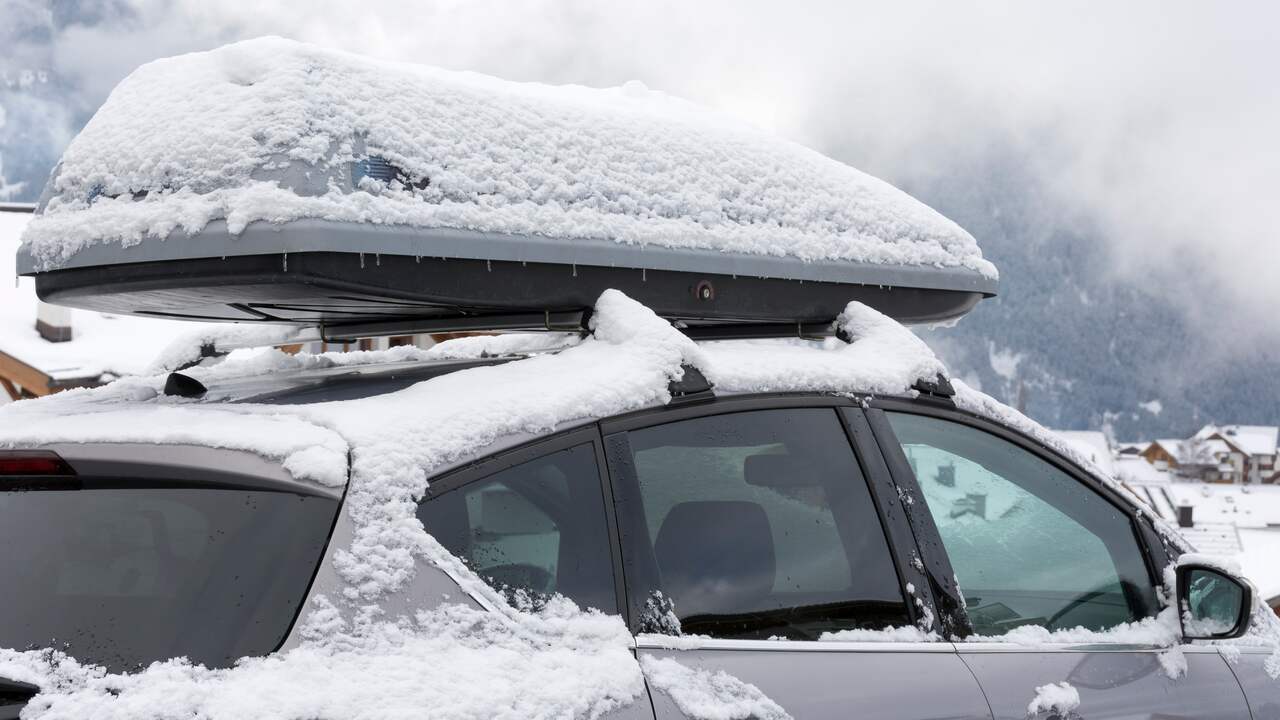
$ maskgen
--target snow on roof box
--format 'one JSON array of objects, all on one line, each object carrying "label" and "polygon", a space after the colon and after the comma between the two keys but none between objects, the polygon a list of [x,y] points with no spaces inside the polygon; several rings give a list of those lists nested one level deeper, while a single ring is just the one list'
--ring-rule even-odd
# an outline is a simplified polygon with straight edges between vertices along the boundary
[{"label": "snow on roof box", "polygon": [[381,62],[277,38],[265,38],[145,64],[122,82],[67,150],[49,184],[20,250],[19,271],[34,275],[45,300],[93,309],[204,319],[320,323],[586,309],[605,287],[618,287],[666,317],[697,321],[829,322],[854,298],[908,323],[957,318],[996,289],[997,273],[971,236],[954,223],[892,186],[808,149],[635,83],[606,90],[509,82],[469,73]]}]

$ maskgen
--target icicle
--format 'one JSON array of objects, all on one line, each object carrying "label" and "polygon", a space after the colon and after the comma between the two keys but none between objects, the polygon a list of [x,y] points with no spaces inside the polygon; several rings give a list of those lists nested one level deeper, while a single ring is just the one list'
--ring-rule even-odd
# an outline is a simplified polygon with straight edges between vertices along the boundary
[{"label": "icicle", "polygon": [[645,268],[642,268],[642,282],[648,281],[647,280],[647,272]]},{"label": "icicle", "polygon": [[576,263],[571,265],[572,269],[572,276],[577,278]]},{"label": "icicle", "polygon": [[492,260],[486,259],[486,267],[488,272],[492,272],[491,261]]},{"label": "icicle", "polygon": [[282,258],[283,272],[288,272],[288,267],[287,252],[282,254]]},{"label": "icicle", "polygon": [[363,252],[362,251],[359,255],[360,268],[364,269],[365,265],[365,257]]},{"label": "icicle", "polygon": [[375,256],[375,262],[377,266],[380,266],[380,253],[376,253]]}]

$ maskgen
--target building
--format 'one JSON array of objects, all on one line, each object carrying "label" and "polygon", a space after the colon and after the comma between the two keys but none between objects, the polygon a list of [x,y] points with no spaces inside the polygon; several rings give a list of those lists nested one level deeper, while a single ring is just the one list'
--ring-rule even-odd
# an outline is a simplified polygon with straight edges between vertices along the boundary
[{"label": "building", "polygon": [[1143,458],[1157,469],[1170,472],[1177,472],[1181,468],[1184,457],[1182,445],[1183,441],[1175,439],[1161,439],[1150,442],[1140,453]]},{"label": "building", "polygon": [[1195,438],[1222,442],[1230,446],[1230,456],[1235,482],[1254,484],[1274,482],[1278,471],[1277,455],[1280,444],[1280,428],[1273,426],[1228,425],[1220,426],[1207,425],[1196,434]]},{"label": "building", "polygon": [[200,326],[196,323],[109,315],[53,306],[38,301],[31,278],[15,279],[15,255],[21,234],[30,218],[32,205],[0,204],[0,404],[22,398],[38,397],[71,388],[98,386],[118,377],[144,372],[167,346]]}]

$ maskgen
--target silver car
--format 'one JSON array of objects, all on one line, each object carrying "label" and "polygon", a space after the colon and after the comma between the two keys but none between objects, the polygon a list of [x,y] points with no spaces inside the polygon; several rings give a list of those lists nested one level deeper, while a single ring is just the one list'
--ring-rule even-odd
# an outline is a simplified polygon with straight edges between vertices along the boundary
[{"label": "silver car", "polygon": [[[1167,646],[1008,642],[1005,636],[1031,629],[1100,631],[1154,616],[1160,607],[1161,574],[1181,551],[1130,499],[1044,444],[996,420],[957,409],[947,382],[921,384],[907,397],[814,394],[722,395],[696,378],[673,386],[671,403],[533,436],[506,437],[435,474],[416,515],[438,541],[514,602],[535,606],[554,594],[623,618],[635,636],[635,655],[729,674],[755,686],[795,718],[1025,718],[1036,687],[1066,681],[1081,695],[1078,706],[1045,708],[1038,718],[1280,718],[1280,689],[1263,668],[1270,650],[1213,643],[1245,632],[1253,605],[1248,585],[1208,566],[1182,565],[1177,588],[1188,631],[1181,646],[1186,672],[1166,672]],[[280,465],[246,453],[207,447],[66,443],[0,453],[1,647],[45,647],[53,639],[75,657],[122,672],[177,655],[214,667],[296,646],[308,598],[342,592],[334,555],[351,544],[353,521],[341,510],[344,490],[294,480]],[[253,379],[221,389],[228,402],[294,405],[379,395],[467,367],[513,361],[397,363],[355,372],[336,367]],[[404,610],[460,601],[487,608],[493,600],[469,594],[446,569],[426,567],[384,604]],[[684,718],[670,694],[650,685],[647,698],[614,713],[621,718]],[[35,687],[0,680],[0,718],[16,718]]]}]

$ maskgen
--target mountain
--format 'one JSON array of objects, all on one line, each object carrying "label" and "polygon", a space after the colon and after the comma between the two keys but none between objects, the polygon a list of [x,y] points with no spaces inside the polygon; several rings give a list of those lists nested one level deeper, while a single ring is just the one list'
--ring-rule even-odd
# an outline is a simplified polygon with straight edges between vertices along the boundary
[{"label": "mountain", "polygon": [[[978,238],[986,256],[1001,269],[1000,297],[986,301],[954,327],[927,330],[922,333],[947,361],[954,373],[1008,404],[1023,404],[1027,413],[1047,426],[1065,429],[1107,429],[1120,439],[1188,436],[1208,421],[1280,425],[1280,353],[1249,353],[1248,330],[1224,317],[1198,324],[1160,288],[1143,287],[1124,277],[1148,277],[1137,267],[1122,275],[1111,266],[1110,241],[1084,221],[1064,221],[1024,162],[995,155],[984,158],[981,167],[959,168],[926,177],[887,178],[961,224]],[[1198,293],[1212,312],[1213,287],[1205,287],[1190,268],[1175,292]]]}]

